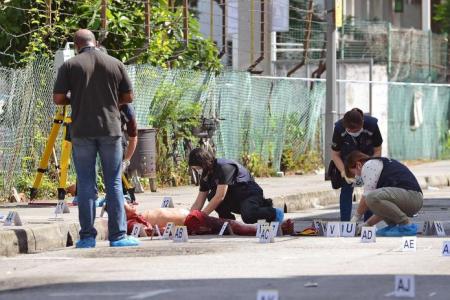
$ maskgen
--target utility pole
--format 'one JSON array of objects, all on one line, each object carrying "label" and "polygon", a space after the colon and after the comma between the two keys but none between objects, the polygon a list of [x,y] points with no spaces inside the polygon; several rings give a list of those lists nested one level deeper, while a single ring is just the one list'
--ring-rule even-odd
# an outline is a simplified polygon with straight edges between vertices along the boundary
[{"label": "utility pole", "polygon": [[102,0],[101,3],[101,28],[102,30],[106,30],[106,24],[107,26],[106,19],[106,14],[107,4],[107,0]]},{"label": "utility pole", "polygon": [[52,0],[46,0],[47,12],[47,25],[49,25],[49,27],[52,23]]},{"label": "utility pole", "polygon": [[101,3],[101,16],[100,14],[101,22],[101,28],[100,33],[98,38],[98,42],[101,44],[106,37],[107,33],[106,31],[107,25],[106,13],[107,7],[107,0],[102,0]]},{"label": "utility pole", "polygon": [[[145,35],[147,43],[149,43],[151,36],[150,23],[151,9],[151,5],[150,0],[146,0],[144,8],[144,25]],[[148,45],[147,46],[148,48]]]},{"label": "utility pole", "polygon": [[[334,124],[337,120],[336,103],[336,35],[335,12],[335,0],[326,0],[327,22],[327,41],[326,64],[326,100],[325,123],[324,156],[325,160],[325,168],[327,169],[331,159],[331,145],[334,128]],[[327,173],[325,170],[325,177],[327,177]]]},{"label": "utility pole", "polygon": [[188,46],[188,42],[189,26],[189,5],[188,0],[183,0],[183,36],[186,48]]},{"label": "utility pole", "polygon": [[427,32],[431,30],[431,0],[422,0],[422,31],[423,31]]}]

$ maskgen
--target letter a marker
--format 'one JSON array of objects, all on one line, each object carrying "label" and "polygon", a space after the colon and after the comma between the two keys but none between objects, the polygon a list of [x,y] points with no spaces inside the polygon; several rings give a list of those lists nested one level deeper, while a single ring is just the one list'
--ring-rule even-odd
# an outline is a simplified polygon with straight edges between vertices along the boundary
[{"label": "letter a marker", "polygon": [[361,236],[361,242],[364,243],[372,243],[376,242],[376,236],[375,232],[376,232],[375,226],[364,226],[362,227]]},{"label": "letter a marker", "polygon": [[415,280],[414,276],[410,275],[396,275],[395,278],[394,297],[405,297],[414,298],[415,296]]}]

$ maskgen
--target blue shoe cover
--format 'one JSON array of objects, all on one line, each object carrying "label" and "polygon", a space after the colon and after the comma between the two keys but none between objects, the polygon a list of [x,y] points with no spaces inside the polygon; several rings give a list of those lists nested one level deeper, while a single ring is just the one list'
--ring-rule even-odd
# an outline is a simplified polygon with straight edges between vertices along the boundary
[{"label": "blue shoe cover", "polygon": [[281,221],[282,222],[284,218],[284,214],[283,210],[279,208],[275,208],[276,214],[276,216],[275,221],[280,223],[281,225]]},{"label": "blue shoe cover", "polygon": [[76,248],[95,248],[96,244],[96,242],[95,238],[91,237],[87,238],[81,239],[80,240],[76,242]]},{"label": "blue shoe cover", "polygon": [[406,225],[399,225],[394,227],[387,231],[386,231],[384,236],[391,237],[413,236],[415,236],[417,233],[417,225],[415,224],[408,224]]},{"label": "blue shoe cover", "polygon": [[102,206],[106,203],[106,199],[104,198],[99,198],[101,197],[97,198],[95,202],[96,202],[96,207],[104,207]]},{"label": "blue shoe cover", "polygon": [[110,241],[110,247],[122,247],[137,246],[140,244],[139,240],[131,236],[128,236],[124,238],[116,241]]},{"label": "blue shoe cover", "polygon": [[376,232],[376,236],[385,236],[385,233],[395,227],[395,225],[391,225],[387,226],[383,228],[377,230]]}]

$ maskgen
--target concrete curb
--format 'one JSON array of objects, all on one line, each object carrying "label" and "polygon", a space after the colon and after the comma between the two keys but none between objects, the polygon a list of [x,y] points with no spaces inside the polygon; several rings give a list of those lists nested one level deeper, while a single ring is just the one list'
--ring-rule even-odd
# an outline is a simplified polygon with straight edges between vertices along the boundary
[{"label": "concrete curb", "polygon": [[[0,230],[0,256],[12,256],[20,254],[39,252],[71,246],[79,239],[79,231],[80,227],[77,221],[69,223],[60,222],[58,223],[39,225],[30,225],[18,227],[12,227],[5,230]],[[330,185],[330,189],[319,191],[301,193],[283,196],[273,197],[273,202],[275,207],[283,208],[285,204],[288,212],[313,208],[318,208],[339,203],[339,190],[333,190]],[[422,189],[429,187],[440,187],[449,186],[450,176],[418,176],[417,178]],[[108,236],[107,219],[98,219],[95,224],[98,233],[97,240],[107,240]],[[355,191],[358,199],[362,193],[362,188],[356,188]]]},{"label": "concrete curb", "polygon": [[[274,206],[282,208],[285,204],[288,212],[313,208],[319,208],[332,205],[339,203],[339,197],[340,193],[339,190],[326,190],[324,191],[320,191],[296,194],[284,196],[275,197],[273,198]],[[354,193],[358,199],[362,194],[362,189],[356,187]]]},{"label": "concrete curb", "polygon": [[[339,200],[340,190],[331,190],[331,182],[329,190],[318,191],[274,197],[273,200],[274,206],[282,208],[286,205],[288,213],[296,210],[301,210],[313,208],[318,208],[331,205],[338,204]],[[440,175],[438,176],[418,176],[417,179],[419,184],[422,189],[426,189],[429,187],[437,187],[435,188],[450,186],[450,176]],[[363,192],[361,188],[355,188],[355,194],[357,199],[361,196]]]},{"label": "concrete curb", "polygon": [[[12,256],[20,254],[32,253],[73,246],[75,241],[79,239],[79,233],[80,227],[78,223],[65,223],[61,222],[59,223],[36,226],[30,225],[27,226],[13,227],[0,231],[0,256]],[[102,240],[107,240],[108,235],[107,222],[100,221],[95,223],[95,227],[98,233],[97,239]]]}]

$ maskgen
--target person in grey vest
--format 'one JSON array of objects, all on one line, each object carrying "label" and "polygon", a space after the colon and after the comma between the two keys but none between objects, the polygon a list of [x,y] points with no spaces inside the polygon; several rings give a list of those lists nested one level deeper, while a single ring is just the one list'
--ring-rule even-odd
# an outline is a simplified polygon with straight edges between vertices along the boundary
[{"label": "person in grey vest", "polygon": [[376,231],[377,236],[388,236],[395,237],[416,235],[417,231],[417,225],[410,222],[410,218],[422,208],[423,204],[423,194],[416,178],[410,170],[404,165],[393,159],[382,157],[372,158],[365,154],[359,151],[353,151],[348,156],[345,164],[346,174],[350,178],[356,175],[361,176],[364,183],[364,192],[353,219],[359,219],[369,209],[375,214],[363,224],[367,226],[372,226],[383,220],[388,226]]},{"label": "person in grey vest", "polygon": [[[234,212],[240,214],[244,223],[250,224],[255,223],[259,220],[274,221],[282,222],[284,217],[284,213],[282,209],[273,207],[271,199],[265,199],[263,195],[263,190],[255,181],[247,169],[235,161],[227,159],[217,158],[210,152],[201,148],[196,148],[190,152],[188,164],[193,169],[200,174],[200,185],[199,192],[195,201],[190,211],[199,210],[208,215],[215,210],[221,218],[235,220]],[[204,207],[207,198],[209,203]]]}]

